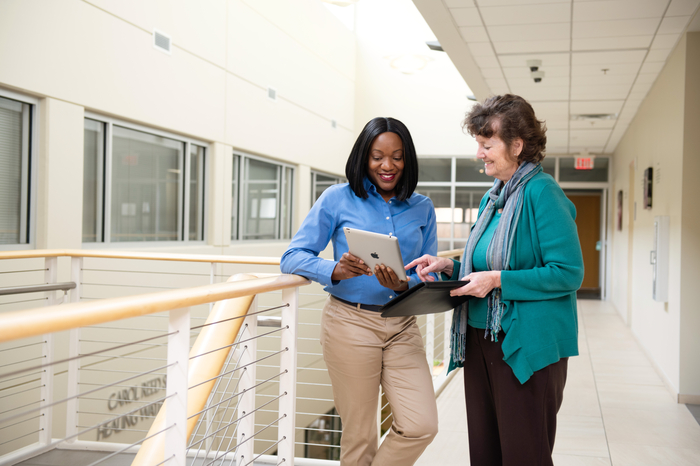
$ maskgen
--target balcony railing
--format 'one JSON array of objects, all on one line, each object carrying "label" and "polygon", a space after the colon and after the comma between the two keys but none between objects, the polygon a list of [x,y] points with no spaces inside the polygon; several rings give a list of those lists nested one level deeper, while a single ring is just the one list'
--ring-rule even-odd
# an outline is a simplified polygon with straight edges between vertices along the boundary
[{"label": "balcony railing", "polygon": [[[75,250],[0,253],[0,429],[0,464],[13,464],[54,449],[100,452],[93,465],[118,455],[126,465],[143,445],[164,438],[155,456],[140,455],[135,464],[186,464],[232,464],[337,464],[339,446],[326,438],[339,438],[337,415],[333,410],[332,392],[318,342],[320,311],[327,296],[317,285],[297,276],[278,275],[278,258],[175,255]],[[447,352],[449,316],[445,314],[420,319],[429,362],[436,367],[436,390],[445,379],[441,365]],[[230,315],[232,305],[250,295],[252,302],[249,312]],[[245,280],[222,282],[227,276],[250,270],[256,272]],[[391,424],[386,406],[377,411],[383,426]],[[153,422],[162,404],[166,404],[161,424]],[[13,287],[26,293],[2,295],[2,289]],[[62,284],[59,291],[46,289],[46,285]]]}]

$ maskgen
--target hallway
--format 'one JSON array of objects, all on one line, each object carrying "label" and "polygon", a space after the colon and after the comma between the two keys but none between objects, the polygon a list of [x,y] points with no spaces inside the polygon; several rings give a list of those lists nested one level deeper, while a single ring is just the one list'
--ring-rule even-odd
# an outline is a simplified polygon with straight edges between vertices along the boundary
[{"label": "hallway", "polygon": [[[555,466],[683,466],[700,465],[700,426],[686,406],[675,402],[659,376],[635,339],[611,305],[603,301],[579,300],[579,342],[580,356],[569,359],[569,372],[564,401],[558,416],[559,424],[554,454]],[[440,424],[438,436],[416,465],[425,466],[435,465],[452,466],[468,464],[468,448],[462,377],[458,373],[438,399]]]}]

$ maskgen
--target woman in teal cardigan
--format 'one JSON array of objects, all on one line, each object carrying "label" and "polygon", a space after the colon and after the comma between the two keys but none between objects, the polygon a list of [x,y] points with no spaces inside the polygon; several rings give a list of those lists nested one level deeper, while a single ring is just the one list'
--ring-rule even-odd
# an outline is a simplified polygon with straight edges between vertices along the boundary
[{"label": "woman in teal cardigan", "polygon": [[563,400],[568,357],[578,355],[576,293],[583,279],[583,262],[575,221],[575,209],[553,178],[543,172],[541,167],[546,141],[544,122],[538,121],[530,104],[519,96],[505,95],[492,97],[474,106],[463,123],[478,144],[477,158],[484,161],[486,174],[497,179],[481,201],[479,213],[460,261],[426,255],[408,264],[406,268],[416,267],[420,280],[434,280],[428,273],[441,272],[443,279],[468,280],[469,284],[451,291],[452,295],[471,295],[469,301],[453,312],[450,369],[464,367],[465,391],[471,465],[526,466],[552,465],[552,453],[556,431],[556,416]]}]

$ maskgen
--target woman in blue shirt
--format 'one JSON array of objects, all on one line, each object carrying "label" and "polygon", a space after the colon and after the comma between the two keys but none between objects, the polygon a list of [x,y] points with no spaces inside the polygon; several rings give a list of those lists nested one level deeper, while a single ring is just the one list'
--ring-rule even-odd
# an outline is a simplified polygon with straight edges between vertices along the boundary
[{"label": "woman in blue shirt", "polygon": [[[437,249],[437,234],[434,208],[430,199],[414,192],[418,177],[417,157],[410,133],[403,123],[392,118],[375,118],[365,126],[354,145],[346,165],[346,177],[350,182],[329,187],[314,205],[282,258],[281,272],[301,275],[324,285],[329,295],[323,310],[321,336],[324,357],[332,383],[335,404],[343,423],[340,461],[342,466],[389,465],[412,466],[437,433],[437,413],[431,375],[415,317],[382,318],[378,308],[399,293],[420,282],[414,269],[408,271],[408,282],[400,282],[393,270],[382,265],[371,270],[358,258],[349,253],[343,228],[347,227],[395,236],[399,238],[404,264],[426,254],[436,255]],[[393,415],[392,428],[382,444],[378,447],[377,412],[380,384],[391,406]],[[318,257],[331,240],[333,245],[334,261]]]}]

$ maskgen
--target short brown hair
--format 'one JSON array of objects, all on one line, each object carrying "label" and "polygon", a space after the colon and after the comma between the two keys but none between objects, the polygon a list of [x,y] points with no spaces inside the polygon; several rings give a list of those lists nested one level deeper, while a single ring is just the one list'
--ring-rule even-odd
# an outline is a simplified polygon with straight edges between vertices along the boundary
[{"label": "short brown hair", "polygon": [[545,157],[546,135],[546,123],[537,119],[533,108],[526,100],[519,96],[510,94],[493,96],[487,99],[482,103],[476,103],[467,114],[462,126],[474,137],[478,135],[488,138],[498,136],[509,148],[515,139],[519,138],[523,140],[524,146],[518,157],[519,163],[527,162],[538,163]]}]

